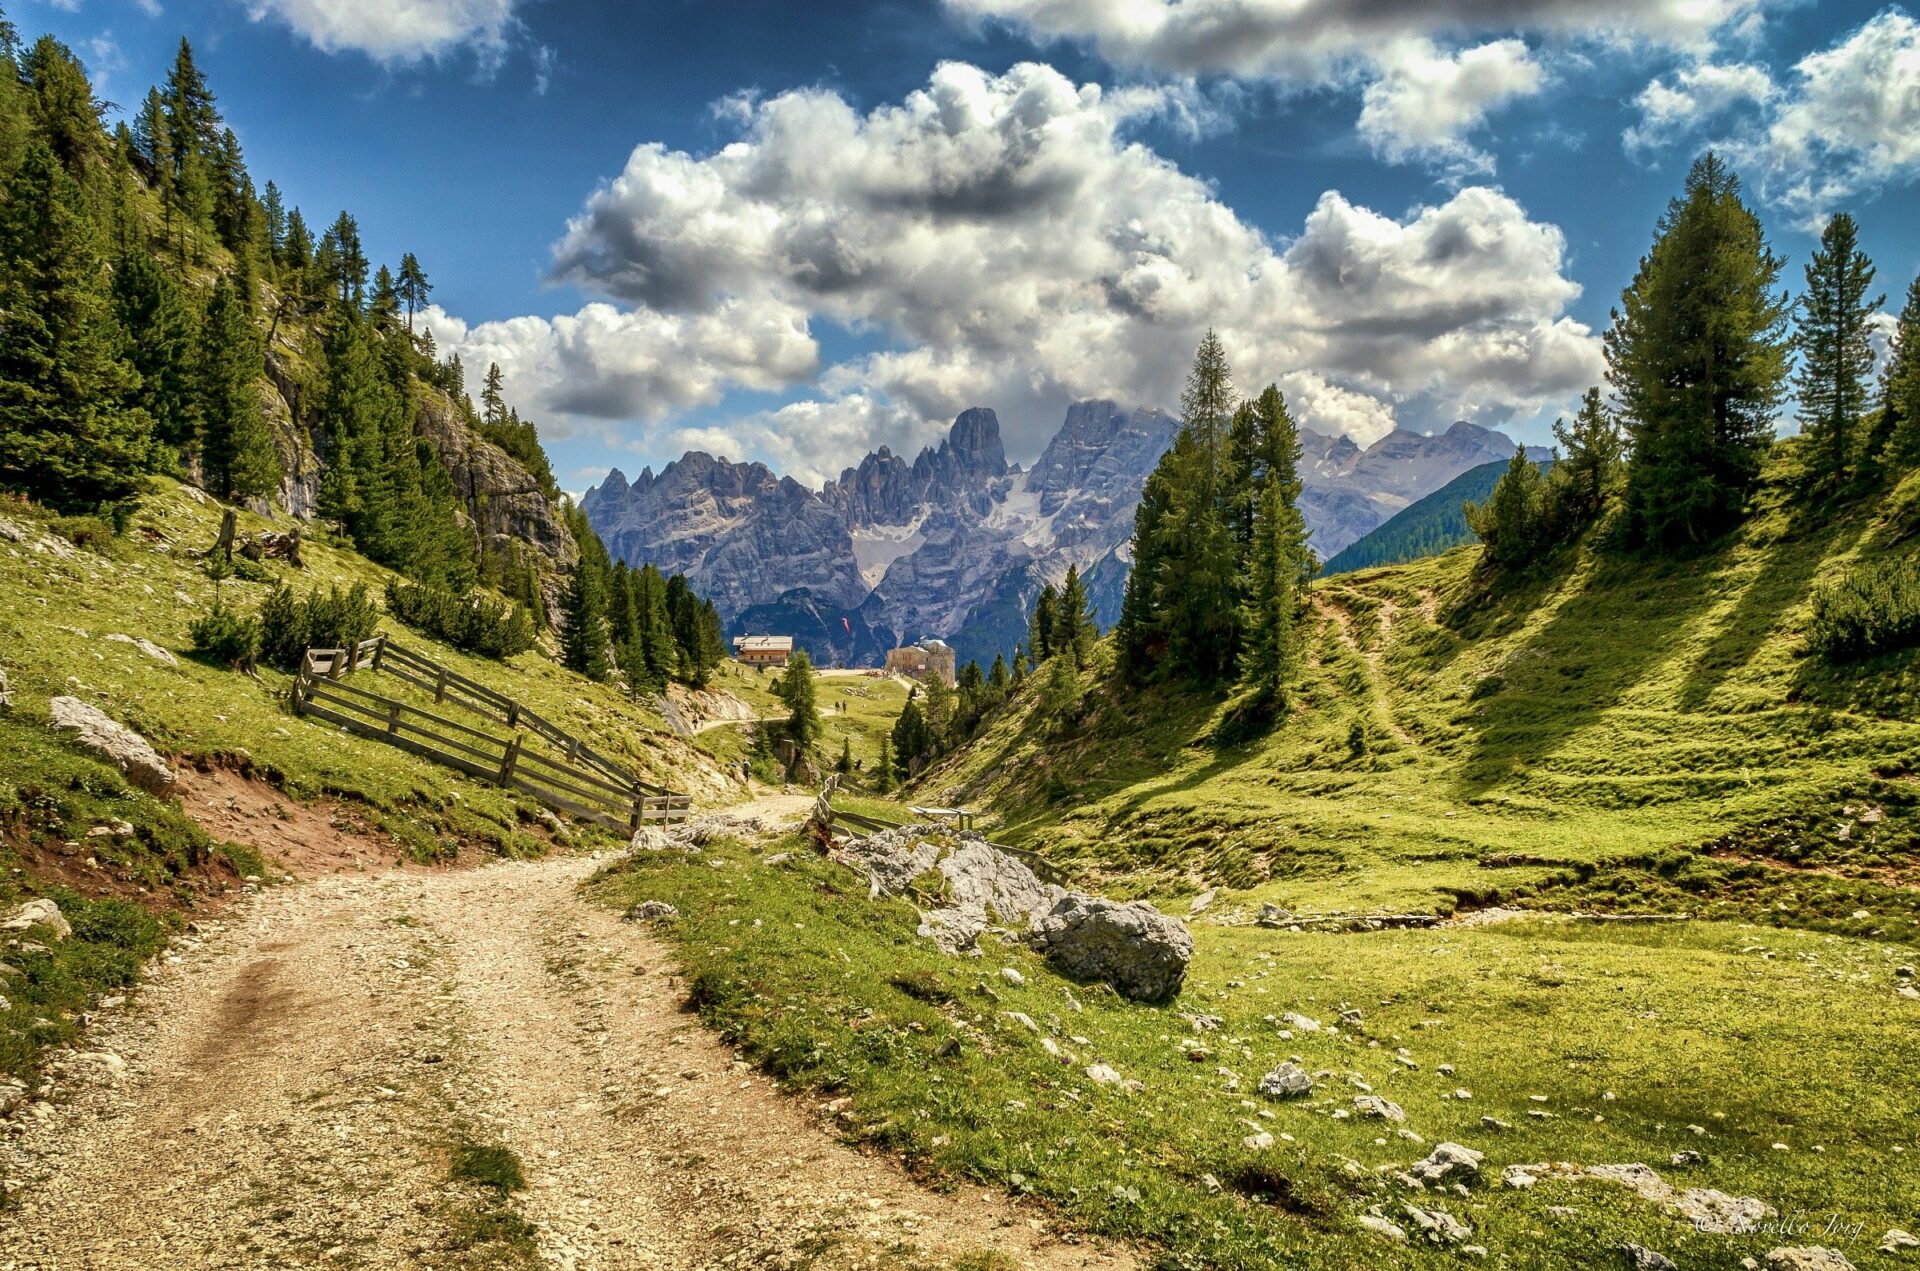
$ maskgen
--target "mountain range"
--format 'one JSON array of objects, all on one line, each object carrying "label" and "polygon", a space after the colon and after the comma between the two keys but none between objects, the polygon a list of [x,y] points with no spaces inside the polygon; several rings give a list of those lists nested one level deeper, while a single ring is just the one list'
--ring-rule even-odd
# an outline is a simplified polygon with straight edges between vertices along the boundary
[{"label": "mountain range", "polygon": [[[977,406],[959,414],[941,445],[924,449],[910,462],[883,446],[816,491],[756,463],[735,462],[696,451],[630,480],[617,469],[582,498],[587,517],[615,558],[687,574],[696,588],[712,596],[733,633],[768,631],[791,635],[819,661],[873,666],[897,643],[938,635],[954,645],[962,661],[1008,653],[1025,632],[1025,613],[1041,587],[1078,565],[1103,624],[1117,618],[1134,515],[1144,481],[1170,443],[1179,423],[1163,411],[1094,400],[1075,403],[1037,461],[1027,471],[1007,462],[995,411]],[[1368,446],[1302,429],[1302,506],[1317,552],[1329,558],[1401,510],[1473,468],[1510,457],[1515,443],[1499,433],[1460,421],[1438,435],[1398,430]]]}]

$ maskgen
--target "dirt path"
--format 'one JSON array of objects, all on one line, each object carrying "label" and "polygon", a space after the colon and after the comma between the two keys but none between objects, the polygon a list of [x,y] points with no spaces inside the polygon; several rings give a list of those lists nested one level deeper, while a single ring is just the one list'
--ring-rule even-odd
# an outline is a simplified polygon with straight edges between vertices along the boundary
[{"label": "dirt path", "polygon": [[[684,994],[664,947],[576,893],[602,861],[561,856],[462,871],[343,874],[267,892],[227,923],[192,935],[164,964],[133,1010],[113,1013],[56,1076],[50,1100],[29,1105],[0,1142],[0,1168],[13,1202],[0,1213],[0,1268],[230,1268],[272,1266],[656,1268],[939,1267],[987,1249],[1030,1268],[1128,1267],[1129,1258],[1055,1240],[1004,1197],[967,1187],[943,1196],[916,1186],[895,1166],[837,1142],[802,1102],[782,1096],[680,1009]],[[514,1194],[450,1177],[450,1163],[472,1146],[511,1148],[527,1184]],[[776,794],[734,810],[759,816],[795,817],[808,797]]]}]

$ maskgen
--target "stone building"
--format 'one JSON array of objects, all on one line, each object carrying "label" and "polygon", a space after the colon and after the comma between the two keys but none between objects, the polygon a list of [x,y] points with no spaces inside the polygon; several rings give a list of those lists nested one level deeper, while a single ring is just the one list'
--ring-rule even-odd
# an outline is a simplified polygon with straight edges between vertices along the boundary
[{"label": "stone building", "polygon": [[886,669],[925,681],[932,676],[937,676],[950,687],[956,684],[956,656],[952,648],[939,639],[928,638],[915,645],[892,649],[887,656]]},{"label": "stone building", "polygon": [[792,636],[754,635],[742,635],[734,638],[735,658],[744,665],[782,667],[786,666],[791,656],[794,642]]}]

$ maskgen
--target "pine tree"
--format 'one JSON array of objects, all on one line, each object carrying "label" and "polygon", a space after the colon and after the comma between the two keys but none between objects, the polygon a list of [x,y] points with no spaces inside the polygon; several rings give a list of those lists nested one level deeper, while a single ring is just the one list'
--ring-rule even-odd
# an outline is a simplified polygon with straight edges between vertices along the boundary
[{"label": "pine tree", "polygon": [[1024,683],[1031,669],[1026,651],[1016,645],[1016,652],[1012,667],[1012,684],[1017,687]]},{"label": "pine tree", "polygon": [[1899,470],[1920,464],[1920,276],[1911,283],[1894,334],[1880,384],[1880,412],[1874,435],[1874,452]]},{"label": "pine tree", "polygon": [[130,400],[152,419],[154,439],[166,453],[156,455],[156,466],[167,469],[199,453],[199,404],[195,378],[199,341],[198,320],[170,273],[157,265],[149,252],[137,248],[122,256],[113,273],[113,301],[127,356],[140,379]]},{"label": "pine tree", "polygon": [[818,741],[823,726],[817,711],[815,686],[811,661],[804,649],[796,648],[775,690],[789,709],[786,727],[788,737],[803,750],[811,750]]},{"label": "pine tree", "polygon": [[1055,627],[1058,593],[1053,584],[1048,583],[1043,588],[1036,600],[1030,615],[1029,630],[1029,646],[1036,661],[1045,661],[1050,655]]},{"label": "pine tree", "polygon": [[399,276],[399,294],[406,307],[407,331],[413,332],[415,314],[426,307],[432,286],[414,254],[410,252],[403,254]]},{"label": "pine tree", "polygon": [[1653,246],[1623,296],[1605,340],[1611,383],[1622,408],[1633,446],[1626,493],[1627,528],[1634,540],[1655,547],[1704,542],[1724,531],[1739,517],[1770,441],[1786,374],[1785,299],[1774,290],[1782,265],[1766,242],[1759,220],[1740,200],[1738,181],[1719,157],[1709,152],[1694,164],[1681,197],[1673,201],[1659,223]]},{"label": "pine tree", "polygon": [[1466,504],[1465,513],[1469,526],[1483,542],[1487,559],[1499,567],[1515,567],[1533,560],[1542,551],[1541,520],[1542,485],[1539,467],[1528,458],[1524,446],[1517,446],[1512,460],[1484,504]]},{"label": "pine tree", "polygon": [[1858,228],[1851,214],[1841,212],[1827,222],[1819,246],[1805,270],[1807,288],[1799,303],[1799,320],[1792,343],[1802,359],[1793,381],[1800,408],[1800,421],[1813,452],[1812,464],[1816,482],[1833,487],[1849,480],[1862,456],[1863,426],[1869,400],[1868,378],[1875,360],[1870,340],[1873,316],[1886,297],[1866,298],[1875,270],[1865,253],[1858,250]]},{"label": "pine tree", "polygon": [[189,42],[183,37],[180,42],[174,65],[167,78],[164,99],[169,133],[174,140],[177,166],[185,153],[197,153],[203,158],[211,156],[221,136],[222,122],[212,93],[204,76],[195,63]]},{"label": "pine tree", "polygon": [[1554,534],[1573,534],[1599,514],[1619,472],[1624,453],[1624,441],[1617,420],[1607,408],[1598,387],[1590,387],[1572,423],[1557,419],[1552,429],[1558,446],[1554,467],[1548,479],[1547,497],[1551,506],[1547,516]]},{"label": "pine tree", "polygon": [[644,675],[650,684],[661,685],[679,673],[677,647],[667,610],[667,582],[656,567],[648,563],[634,576],[635,628],[644,665]]},{"label": "pine tree", "polygon": [[326,259],[326,277],[341,304],[357,310],[363,306],[369,263],[362,248],[357,222],[349,213],[342,211],[324,237],[322,246]]},{"label": "pine tree", "polygon": [[987,679],[987,685],[991,701],[995,706],[1005,701],[1010,693],[1013,682],[1005,656],[997,652]]},{"label": "pine tree", "polygon": [[24,155],[32,127],[26,91],[18,72],[18,36],[0,13],[0,71],[0,185],[9,180]]},{"label": "pine tree", "polygon": [[317,502],[320,515],[339,521],[356,539],[377,537],[385,522],[381,491],[376,488],[382,457],[383,418],[388,406],[385,383],[378,366],[372,339],[360,314],[346,306],[337,306],[325,342],[327,377],[318,425],[325,461]]},{"label": "pine tree", "polygon": [[96,164],[105,157],[107,139],[101,124],[101,108],[79,59],[62,43],[50,35],[42,36],[19,62],[19,78],[25,88],[30,117],[36,131],[76,180],[86,185]]},{"label": "pine tree", "polygon": [[1085,667],[1098,633],[1097,621],[1076,565],[1071,564],[1053,608],[1053,626],[1048,646],[1060,653],[1071,656],[1078,670]]},{"label": "pine tree", "polygon": [[198,366],[198,413],[202,429],[201,453],[209,486],[224,499],[262,498],[277,490],[281,476],[280,464],[257,387],[263,371],[262,357],[249,309],[230,275],[217,278],[202,328]]},{"label": "pine tree", "polygon": [[397,328],[402,304],[397,284],[390,269],[383,263],[376,272],[369,302],[369,315],[378,330],[385,332]]},{"label": "pine tree", "polygon": [[563,660],[567,667],[591,680],[602,681],[607,678],[607,633],[604,590],[595,570],[584,566],[575,568],[562,599],[564,626],[562,638]]},{"label": "pine tree", "polygon": [[835,766],[835,771],[844,776],[850,776],[853,771],[853,760],[850,745],[850,738],[843,738],[843,747],[839,758]]},{"label": "pine tree", "polygon": [[1246,409],[1252,418],[1246,478],[1258,495],[1246,560],[1240,620],[1242,644],[1239,666],[1242,679],[1262,698],[1278,699],[1298,669],[1301,649],[1300,621],[1306,587],[1318,566],[1308,545],[1308,531],[1297,504],[1303,486],[1297,470],[1301,453],[1298,430],[1277,386],[1270,385]]},{"label": "pine tree", "polygon": [[0,340],[0,487],[21,491],[63,511],[119,510],[136,495],[149,460],[151,423],[143,411],[125,404],[137,381],[134,370],[118,357],[105,277],[81,188],[44,141],[31,141],[0,202],[0,313],[5,314],[5,339]]},{"label": "pine tree", "polygon": [[903,781],[912,776],[916,765],[929,757],[932,749],[932,735],[915,691],[911,691],[890,734],[895,773]]},{"label": "pine tree", "polygon": [[894,751],[890,735],[883,734],[880,741],[880,749],[874,777],[875,787],[879,793],[888,794],[894,789],[896,782]]}]

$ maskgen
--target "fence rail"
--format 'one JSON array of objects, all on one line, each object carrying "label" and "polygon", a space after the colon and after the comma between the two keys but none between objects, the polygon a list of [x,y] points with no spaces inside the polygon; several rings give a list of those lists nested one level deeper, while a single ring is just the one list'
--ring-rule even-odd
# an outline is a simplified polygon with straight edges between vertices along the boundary
[{"label": "fence rail", "polygon": [[[346,649],[309,649],[292,692],[294,713],[319,719],[494,784],[528,794],[546,806],[612,829],[637,829],[643,822],[682,820],[691,814],[691,796],[640,779],[514,700],[380,636]],[[509,737],[501,737],[344,681],[346,676],[361,668],[384,672],[434,695],[435,704],[449,703],[517,730]],[[524,747],[524,729],[561,751],[562,758]]]}]

